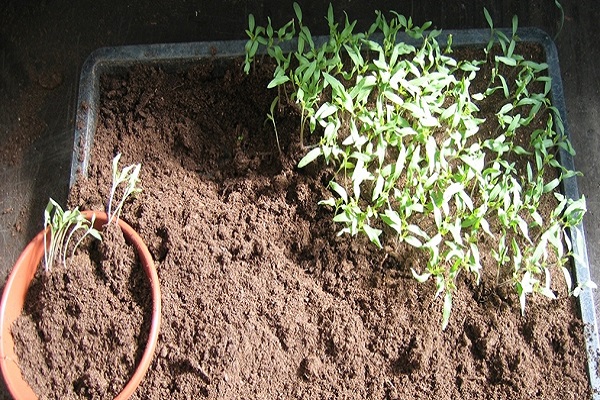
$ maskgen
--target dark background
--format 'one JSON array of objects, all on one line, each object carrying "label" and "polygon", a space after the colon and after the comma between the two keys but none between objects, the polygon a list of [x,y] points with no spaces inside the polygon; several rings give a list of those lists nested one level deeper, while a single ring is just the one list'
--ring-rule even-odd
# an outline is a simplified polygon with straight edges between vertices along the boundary
[{"label": "dark background", "polygon": [[[74,113],[81,65],[89,54],[98,47],[137,44],[244,39],[248,13],[253,13],[261,25],[270,15],[276,27],[293,17],[292,1],[256,0],[191,1],[187,0],[160,1],[84,0],[77,1],[57,0],[0,0],[0,281],[4,282],[11,267],[23,247],[41,227],[43,210],[50,196],[64,205],[67,196],[73,138]],[[594,35],[600,15],[593,0],[563,1],[564,23],[561,30],[561,12],[554,0],[450,1],[385,1],[343,0],[333,2],[337,17],[345,10],[351,20],[358,20],[358,28],[365,28],[374,20],[374,10],[394,10],[412,18],[418,25],[430,20],[437,29],[487,28],[483,13],[484,6],[488,9],[497,27],[510,27],[513,14],[519,16],[519,25],[539,27],[556,39],[565,94],[570,132],[576,152],[575,166],[585,174],[579,181],[579,190],[587,197],[589,210],[584,221],[593,280],[600,282],[599,248],[600,179],[597,174],[598,163],[600,110],[600,73],[595,61],[600,60],[600,47]],[[325,34],[327,29],[324,19],[328,2],[300,1],[306,22],[315,34]]]}]

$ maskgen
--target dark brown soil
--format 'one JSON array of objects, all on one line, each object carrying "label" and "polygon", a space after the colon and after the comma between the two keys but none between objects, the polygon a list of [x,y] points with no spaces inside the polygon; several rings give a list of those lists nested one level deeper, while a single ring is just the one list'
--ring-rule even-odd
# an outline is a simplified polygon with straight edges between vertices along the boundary
[{"label": "dark brown soil", "polygon": [[338,237],[329,211],[316,203],[326,195],[331,171],[310,167],[299,171],[295,166],[301,154],[296,145],[299,117],[291,110],[285,108],[277,125],[284,153],[279,156],[272,127],[265,120],[273,94],[265,90],[271,67],[260,64],[251,76],[244,76],[238,63],[224,73],[216,60],[179,73],[139,67],[122,74],[103,78],[99,121],[88,179],[81,179],[71,192],[70,205],[103,209],[110,187],[112,157],[121,151],[123,163],[142,162],[143,193],[125,209],[123,217],[143,236],[156,261],[162,290],[163,322],[155,359],[135,398],[143,399],[196,398],[231,399],[345,398],[352,399],[542,399],[589,398],[583,331],[574,300],[562,294],[556,302],[537,297],[529,300],[526,316],[521,316],[517,295],[485,278],[477,289],[467,276],[459,281],[448,329],[441,331],[441,299],[434,299],[434,284],[418,284],[412,277],[409,267],[419,265],[419,254],[408,253],[388,257],[363,238]]},{"label": "dark brown soil", "polygon": [[133,248],[126,243],[122,233],[114,224],[105,228],[102,242],[90,243],[79,249],[73,257],[67,258],[66,267],[58,262],[49,274],[40,271],[28,294],[24,314],[17,319],[12,329],[16,344],[15,348],[25,378],[42,399],[92,398],[96,399],[113,397],[121,391],[136,367],[147,339],[152,308],[148,285],[143,269],[137,262]]}]

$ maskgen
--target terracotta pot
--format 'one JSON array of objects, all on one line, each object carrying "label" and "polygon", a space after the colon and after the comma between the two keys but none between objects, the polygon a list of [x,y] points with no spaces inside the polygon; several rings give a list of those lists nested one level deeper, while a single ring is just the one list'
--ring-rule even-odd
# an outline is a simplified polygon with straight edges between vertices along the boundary
[{"label": "terracotta pot", "polygon": [[[47,232],[43,231],[34,237],[21,254],[15,264],[7,280],[0,305],[0,369],[9,392],[16,399],[37,399],[36,395],[28,384],[23,378],[14,351],[14,344],[10,329],[13,322],[21,313],[29,286],[35,275],[44,253],[44,236]],[[152,294],[153,304],[151,326],[148,341],[142,357],[133,375],[116,399],[128,399],[139,385],[150,365],[157,344],[161,318],[161,296],[158,277],[152,257],[140,236],[124,220],[119,220],[119,224],[128,243],[133,245],[150,283]],[[84,211],[82,213],[89,221],[95,213],[95,228],[101,230],[103,225],[107,224],[107,215],[103,212]]]}]

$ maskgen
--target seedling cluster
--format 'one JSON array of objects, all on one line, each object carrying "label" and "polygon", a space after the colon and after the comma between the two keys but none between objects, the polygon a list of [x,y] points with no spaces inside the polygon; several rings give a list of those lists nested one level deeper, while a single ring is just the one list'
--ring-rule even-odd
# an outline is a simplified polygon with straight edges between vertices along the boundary
[{"label": "seedling cluster", "polygon": [[[274,108],[276,103],[284,100],[296,105],[300,113],[300,141],[304,146],[306,131],[319,134],[318,143],[309,147],[298,166],[303,167],[320,159],[338,171],[329,184],[333,196],[319,203],[335,210],[333,220],[341,225],[340,234],[364,234],[379,248],[407,244],[427,254],[428,264],[411,269],[414,276],[421,283],[432,279],[443,302],[442,328],[448,324],[457,278],[461,272],[472,274],[478,284],[482,270],[480,244],[484,241],[492,247],[498,271],[507,271],[519,297],[523,313],[528,294],[537,293],[555,299],[551,284],[552,273],[562,269],[570,293],[573,286],[567,263],[573,252],[568,229],[580,223],[586,210],[585,199],[567,199],[557,191],[563,179],[578,174],[563,168],[557,158],[559,148],[573,153],[557,111],[550,102],[551,79],[546,75],[547,64],[527,60],[517,53],[517,17],[513,19],[512,35],[495,29],[489,14],[484,12],[492,33],[482,59],[457,61],[452,56],[452,36],[443,44],[438,42],[441,30],[429,30],[431,22],[417,27],[411,19],[395,13],[389,21],[380,11],[369,29],[363,33],[354,33],[355,23],[346,18],[342,26],[336,21],[331,4],[326,17],[329,28],[329,39],[318,46],[304,22],[300,7],[294,3],[295,18],[277,30],[272,25],[258,26],[250,14],[244,70],[249,73],[262,45],[276,66],[268,88],[278,88],[269,118],[275,126]],[[480,108],[490,97],[501,98],[501,105],[495,112],[495,121],[486,121],[480,117]],[[482,69],[492,63],[488,88],[476,94],[471,85]],[[557,205],[549,216],[539,210],[542,196],[555,196]],[[528,126],[541,118],[545,123],[533,127]],[[532,132],[524,141],[522,132]],[[409,39],[400,41],[401,31]]]},{"label": "seedling cluster", "polygon": [[44,230],[49,229],[50,233],[49,244],[47,235],[44,236],[44,264],[46,272],[50,272],[53,266],[54,260],[59,259],[65,266],[66,260],[67,250],[74,234],[79,231],[83,230],[83,233],[78,240],[73,248],[73,254],[86,236],[90,236],[98,240],[102,239],[100,232],[92,227],[95,220],[89,221],[80,213],[78,208],[64,211],[57,202],[50,198],[49,202],[44,212]]},{"label": "seedling cluster", "polygon": [[[114,158],[112,164],[112,183],[107,210],[108,219],[109,223],[114,220],[117,224],[123,206],[129,197],[134,197],[142,191],[141,187],[138,186],[140,182],[139,176],[141,168],[141,164],[133,164],[125,167],[121,170],[119,170],[118,165],[121,155],[119,152]],[[117,189],[123,184],[125,184],[120,197],[120,200],[113,209],[114,198],[117,196]]]},{"label": "seedling cluster", "polygon": [[[44,229],[49,231],[49,244],[48,235],[44,235],[44,265],[46,272],[51,272],[55,259],[59,259],[65,266],[66,262],[67,250],[77,231],[81,233],[72,250],[72,255],[87,236],[102,241],[102,233],[94,228],[95,217],[90,222],[83,216],[77,207],[72,210],[65,210],[51,197],[44,213]],[[117,154],[112,163],[112,184],[107,209],[108,221],[116,224],[125,201],[141,192],[139,174],[141,168],[140,164],[129,165],[121,170],[117,169],[121,154]],[[113,211],[113,205],[117,190],[124,182],[125,184],[120,199]]]}]

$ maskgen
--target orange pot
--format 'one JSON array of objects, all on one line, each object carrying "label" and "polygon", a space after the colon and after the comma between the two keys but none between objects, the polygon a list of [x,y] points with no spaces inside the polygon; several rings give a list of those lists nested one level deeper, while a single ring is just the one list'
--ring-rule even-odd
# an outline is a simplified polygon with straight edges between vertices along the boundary
[{"label": "orange pot", "polygon": [[[39,266],[44,253],[44,239],[45,231],[42,231],[28,244],[17,260],[7,280],[0,305],[0,368],[7,387],[11,395],[16,399],[37,399],[37,396],[22,376],[21,371],[14,352],[14,343],[10,329],[14,320],[21,314],[28,289]],[[153,301],[152,318],[149,337],[144,353],[137,367],[128,383],[115,399],[126,399],[130,397],[139,385],[150,365],[157,344],[161,318],[161,296],[158,277],[152,257],[143,241],[130,225],[120,219],[119,224],[128,243],[133,245],[150,283]],[[107,222],[107,215],[103,212],[85,211],[81,213],[89,220],[96,215],[94,227],[100,231]]]}]

